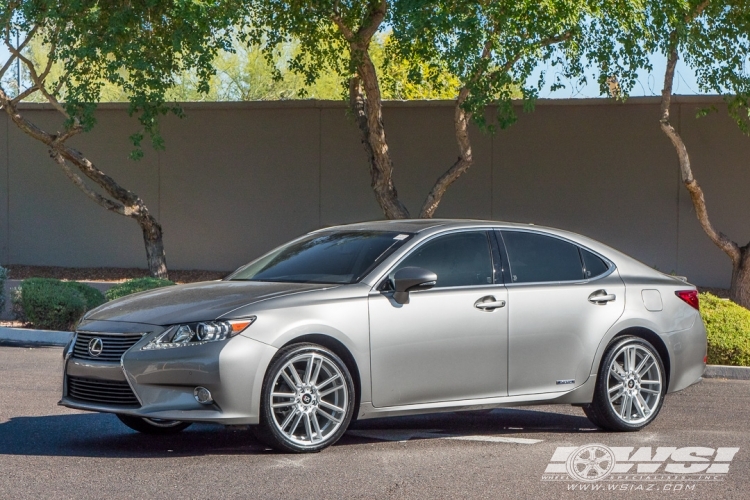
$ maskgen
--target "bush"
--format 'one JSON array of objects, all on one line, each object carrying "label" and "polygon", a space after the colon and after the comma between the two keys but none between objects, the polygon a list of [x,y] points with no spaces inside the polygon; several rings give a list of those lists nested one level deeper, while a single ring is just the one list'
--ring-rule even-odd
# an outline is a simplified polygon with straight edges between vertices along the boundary
[{"label": "bush", "polygon": [[5,303],[4,285],[6,280],[8,276],[8,273],[6,269],[0,266],[0,313],[3,311]]},{"label": "bush", "polygon": [[56,330],[72,330],[86,311],[104,303],[104,296],[97,290],[84,284],[76,282],[66,282],[54,279],[42,278],[32,278],[22,281],[19,292],[14,295],[14,306],[20,303],[20,315],[36,328]]},{"label": "bush", "polygon": [[12,316],[15,320],[20,321],[26,323],[27,319],[23,311],[22,297],[21,290],[21,285],[10,290],[11,303],[12,309],[11,308]]},{"label": "bush", "polygon": [[700,293],[701,315],[707,330],[708,342],[708,363],[713,364],[743,366],[750,366],[750,311],[728,300],[719,298],[709,293]]},{"label": "bush", "polygon": [[112,300],[126,296],[135,293],[166,286],[174,285],[175,283],[169,280],[148,277],[144,277],[126,281],[113,287],[106,291],[105,295],[108,300]]},{"label": "bush", "polygon": [[63,282],[68,286],[72,287],[78,291],[84,298],[86,302],[86,310],[91,310],[105,303],[107,298],[97,289],[85,284],[74,281]]}]

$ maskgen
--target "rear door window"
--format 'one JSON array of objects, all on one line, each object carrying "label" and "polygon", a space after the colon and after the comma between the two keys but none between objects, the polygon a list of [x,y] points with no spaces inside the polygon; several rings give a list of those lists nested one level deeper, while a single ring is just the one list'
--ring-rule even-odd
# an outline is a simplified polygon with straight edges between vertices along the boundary
[{"label": "rear door window", "polygon": [[557,238],[536,233],[521,231],[502,231],[510,266],[511,283],[557,282],[562,281],[572,281],[584,279],[583,267],[578,246]]}]

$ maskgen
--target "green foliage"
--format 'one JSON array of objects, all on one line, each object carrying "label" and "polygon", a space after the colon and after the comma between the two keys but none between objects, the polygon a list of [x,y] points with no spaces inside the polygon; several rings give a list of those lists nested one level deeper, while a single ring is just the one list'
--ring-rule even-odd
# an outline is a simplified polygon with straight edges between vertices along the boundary
[{"label": "green foliage", "polygon": [[[18,33],[22,40],[34,33],[36,47],[46,48],[33,62],[41,94],[48,100],[56,102],[66,113],[65,128],[81,127],[85,132],[95,125],[94,111],[107,89],[128,100],[130,113],[137,115],[142,129],[131,137],[137,146],[144,135],[149,136],[156,147],[161,145],[158,123],[159,117],[167,113],[181,114],[180,108],[167,102],[168,91],[175,85],[177,75],[187,72],[194,72],[199,93],[208,91],[208,82],[214,73],[213,60],[221,49],[231,50],[231,28],[244,13],[243,2],[239,0],[225,0],[210,2],[199,0],[146,0],[134,2],[102,2],[98,0],[59,1],[55,0],[7,0],[0,12],[0,25],[5,35],[13,41]],[[47,64],[56,67],[56,73],[46,72]]]},{"label": "green foliage", "polygon": [[160,279],[149,277],[143,277],[129,280],[114,286],[105,292],[107,300],[112,300],[126,296],[134,293],[167,286],[174,285],[175,283],[169,280]]},{"label": "green foliage", "polygon": [[700,293],[701,316],[706,327],[708,339],[708,364],[750,366],[750,311],[728,300],[721,299],[709,293]]},{"label": "green foliage", "polygon": [[19,301],[23,317],[37,328],[55,330],[72,330],[86,311],[104,302],[102,294],[92,287],[76,282],[68,282],[47,278],[32,278],[22,281],[20,288]]},{"label": "green foliage", "polygon": [[492,129],[494,124],[487,124],[484,109],[491,104],[497,105],[496,124],[503,128],[513,123],[516,118],[511,100],[522,96],[529,109],[546,79],[544,74],[536,81],[531,81],[531,75],[540,62],[550,61],[553,66],[558,66],[557,79],[564,75],[569,76],[568,59],[576,60],[585,16],[590,14],[585,1],[577,0],[520,1],[506,0],[479,2],[472,0],[401,0],[393,2],[390,20],[393,25],[393,43],[389,45],[389,53],[409,61],[409,80],[415,83],[439,84],[438,76],[446,72],[453,75],[468,92],[462,105],[478,125]]},{"label": "green foliage", "polygon": [[64,284],[75,289],[83,296],[86,302],[86,309],[88,310],[93,309],[105,303],[107,298],[97,289],[88,285],[74,281],[69,281]]},{"label": "green foliage", "polygon": [[[293,2],[281,0],[256,0],[249,3],[249,16],[245,19],[242,38],[243,42],[262,48],[268,64],[273,65],[276,79],[285,79],[294,74],[301,76],[300,97],[319,97],[308,90],[326,81],[326,99],[347,97],[349,80],[356,72],[356,66],[363,54],[353,54],[350,45],[334,21],[335,17],[346,29],[355,33],[368,23],[369,16],[384,3],[387,9],[389,3],[376,0],[360,1],[327,1]],[[443,68],[422,67],[431,79],[418,81],[407,77],[412,64],[399,53],[387,50],[393,36],[389,28],[381,28],[368,43],[367,52],[383,82],[380,90],[382,99],[455,99],[458,88],[458,79]]]},{"label": "green foliage", "polygon": [[[679,58],[695,73],[700,92],[723,95],[728,105],[729,113],[744,133],[750,133],[750,117],[747,112],[750,101],[750,76],[746,69],[750,51],[750,5],[744,0],[643,0],[631,4],[608,0],[602,3],[599,37],[607,40],[613,49],[627,55],[634,66],[651,69],[647,56],[651,54],[660,54],[667,58],[672,51],[676,50]],[[619,78],[622,88],[628,90],[634,86],[635,81]],[[710,109],[698,110],[699,117],[706,114]],[[600,77],[600,84],[607,75],[603,73]]]},{"label": "green foliage", "polygon": [[6,300],[4,290],[4,285],[6,280],[8,276],[8,271],[0,265],[0,313],[4,309],[5,301]]}]

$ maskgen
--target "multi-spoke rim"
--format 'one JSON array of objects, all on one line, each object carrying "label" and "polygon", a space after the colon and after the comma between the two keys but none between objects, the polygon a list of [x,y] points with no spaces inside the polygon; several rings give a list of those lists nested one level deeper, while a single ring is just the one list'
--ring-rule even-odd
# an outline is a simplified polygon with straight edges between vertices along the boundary
[{"label": "multi-spoke rim", "polygon": [[275,375],[270,396],[270,404],[275,426],[287,439],[298,445],[308,446],[321,444],[333,436],[342,425],[347,409],[349,396],[346,381],[342,372],[330,359],[317,353],[305,353],[294,357],[283,366]]},{"label": "multi-spoke rim", "polygon": [[610,364],[607,383],[609,404],[619,418],[629,424],[637,424],[645,422],[651,418],[661,399],[662,387],[662,373],[658,362],[652,353],[641,345],[627,344],[617,351]]}]

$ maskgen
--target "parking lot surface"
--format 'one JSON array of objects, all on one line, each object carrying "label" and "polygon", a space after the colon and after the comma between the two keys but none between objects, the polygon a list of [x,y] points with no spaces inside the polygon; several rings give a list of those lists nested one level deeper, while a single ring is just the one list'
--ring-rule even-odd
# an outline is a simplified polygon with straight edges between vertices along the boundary
[{"label": "parking lot surface", "polygon": [[[59,407],[62,361],[60,348],[0,347],[0,498],[286,498],[732,498],[748,498],[750,490],[750,381],[707,380],[668,397],[657,420],[639,433],[607,433],[596,430],[577,407],[566,406],[542,406],[358,421],[338,444],[316,455],[288,455],[276,453],[258,443],[247,428],[198,424],[173,437],[152,437],[132,432],[111,415],[81,412]],[[597,481],[583,480],[564,472],[568,462],[590,458],[581,446],[603,444],[604,453],[613,453],[615,468]]]}]

